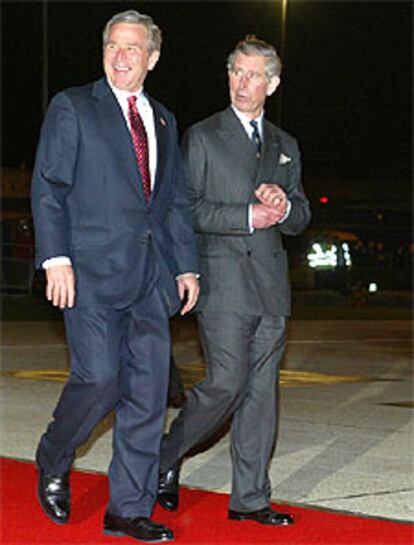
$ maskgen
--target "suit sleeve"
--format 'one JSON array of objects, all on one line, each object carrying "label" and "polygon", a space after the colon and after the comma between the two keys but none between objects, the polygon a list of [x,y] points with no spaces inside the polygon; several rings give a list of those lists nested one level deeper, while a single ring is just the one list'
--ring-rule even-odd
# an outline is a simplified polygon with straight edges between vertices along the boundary
[{"label": "suit sleeve", "polygon": [[306,228],[310,221],[311,217],[309,202],[305,194],[301,181],[301,163],[299,150],[296,141],[292,139],[291,145],[289,151],[291,161],[288,166],[289,172],[289,183],[286,192],[288,198],[291,203],[291,210],[286,220],[275,226],[282,234],[290,236],[297,235],[301,233]]},{"label": "suit sleeve", "polygon": [[76,115],[71,102],[65,94],[61,93],[54,97],[47,112],[41,131],[40,139],[37,151],[32,183],[32,207],[36,238],[36,263],[39,267],[45,260],[55,256],[70,256],[70,248],[68,235],[69,229],[69,220],[66,204],[66,200],[74,182],[73,176],[76,160],[78,144],[78,131]]},{"label": "suit sleeve", "polygon": [[248,220],[248,203],[226,203],[209,200],[206,195],[207,169],[207,151],[199,133],[196,128],[190,128],[184,135],[182,147],[184,166],[194,218],[195,232],[225,235],[250,235]]},{"label": "suit sleeve", "polygon": [[196,242],[192,218],[192,214],[188,196],[187,186],[183,169],[181,155],[178,143],[178,137],[174,118],[172,118],[174,129],[173,145],[174,165],[174,173],[175,179],[173,184],[174,190],[173,197],[169,207],[168,220],[174,258],[178,268],[175,275],[191,272],[194,273],[199,273]]}]

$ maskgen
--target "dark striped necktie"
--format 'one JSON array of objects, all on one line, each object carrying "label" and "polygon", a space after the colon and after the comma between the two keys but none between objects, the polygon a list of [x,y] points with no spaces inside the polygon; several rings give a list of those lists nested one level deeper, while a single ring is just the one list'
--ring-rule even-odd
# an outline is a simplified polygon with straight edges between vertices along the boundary
[{"label": "dark striped necktie", "polygon": [[251,135],[251,139],[254,144],[255,144],[256,148],[256,157],[260,159],[262,145],[260,136],[258,128],[258,122],[255,120],[251,120],[250,123],[253,129],[253,131]]}]

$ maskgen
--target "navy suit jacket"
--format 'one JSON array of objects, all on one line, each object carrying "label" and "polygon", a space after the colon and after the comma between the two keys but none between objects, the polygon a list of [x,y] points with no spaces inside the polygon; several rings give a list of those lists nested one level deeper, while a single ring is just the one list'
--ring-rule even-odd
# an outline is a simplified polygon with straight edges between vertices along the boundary
[{"label": "navy suit jacket", "polygon": [[36,237],[36,259],[38,267],[46,259],[61,255],[70,256],[76,276],[76,305],[106,305],[116,308],[128,306],[156,277],[171,314],[177,311],[180,305],[176,284],[176,276],[181,273],[198,271],[195,242],[177,138],[176,122],[173,116],[163,105],[149,97],[153,109],[157,140],[157,165],[155,183],[150,203],[146,204],[130,133],[119,105],[105,78],[85,86],[70,88],[56,95],[51,102],[43,124],[36,159],[32,184],[32,205]]}]

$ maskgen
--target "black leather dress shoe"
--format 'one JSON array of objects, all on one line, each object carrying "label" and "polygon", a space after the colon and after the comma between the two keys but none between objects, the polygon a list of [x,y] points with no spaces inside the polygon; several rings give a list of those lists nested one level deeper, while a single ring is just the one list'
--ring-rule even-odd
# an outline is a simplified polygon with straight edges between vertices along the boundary
[{"label": "black leather dress shoe", "polygon": [[43,510],[52,521],[58,524],[63,524],[67,522],[70,512],[70,499],[69,476],[69,472],[61,474],[45,474],[39,468],[38,481],[38,498]]},{"label": "black leather dress shoe", "polygon": [[157,499],[160,506],[169,511],[173,511],[177,510],[179,502],[179,468],[172,468],[165,472],[160,472],[158,488],[158,494]]},{"label": "black leather dress shoe", "polygon": [[240,521],[247,520],[252,520],[258,523],[266,525],[281,525],[283,526],[293,524],[294,520],[292,516],[288,514],[283,513],[279,513],[275,511],[269,507],[260,510],[247,512],[240,512],[232,510],[229,510],[228,515],[229,520],[236,520]]},{"label": "black leather dress shoe", "polygon": [[107,512],[104,517],[104,531],[105,535],[122,536],[126,535],[146,543],[155,543],[171,541],[174,539],[173,533],[168,527],[152,522],[148,517],[124,518],[113,515]]}]

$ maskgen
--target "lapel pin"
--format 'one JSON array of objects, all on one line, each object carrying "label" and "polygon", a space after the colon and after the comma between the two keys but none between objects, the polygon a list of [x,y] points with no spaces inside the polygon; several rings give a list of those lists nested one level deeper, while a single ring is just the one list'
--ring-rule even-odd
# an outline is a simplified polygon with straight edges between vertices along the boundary
[{"label": "lapel pin", "polygon": [[164,127],[168,125],[167,124],[166,120],[162,117],[160,117],[160,122]]}]

